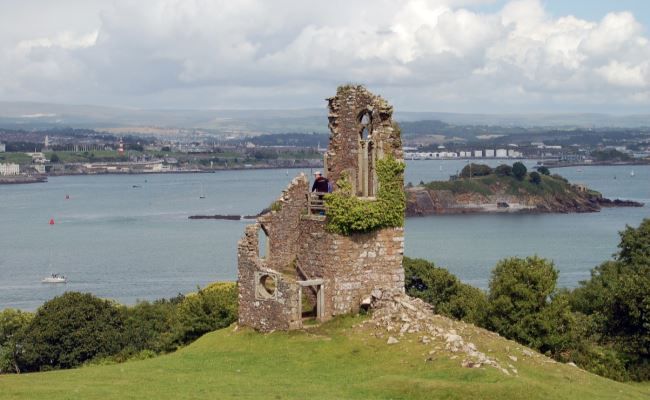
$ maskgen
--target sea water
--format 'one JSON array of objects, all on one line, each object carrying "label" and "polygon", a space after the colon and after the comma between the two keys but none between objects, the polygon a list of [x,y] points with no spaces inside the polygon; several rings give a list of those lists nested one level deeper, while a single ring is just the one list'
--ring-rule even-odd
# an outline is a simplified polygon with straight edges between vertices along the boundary
[{"label": "sea water", "polygon": [[[203,174],[118,175],[52,177],[44,184],[0,185],[0,309],[8,307],[32,310],[47,300],[68,290],[87,292],[127,304],[190,292],[212,281],[236,279],[236,245],[248,221],[189,220],[187,216],[199,214],[255,214],[272,203],[296,174],[311,170],[286,169],[225,171]],[[538,255],[553,260],[560,271],[560,286],[573,287],[589,276],[590,269],[609,258],[616,250],[619,231],[627,225],[636,225],[650,214],[646,206],[641,208],[610,208],[597,213],[554,215],[462,215],[434,216],[408,219],[405,228],[405,255],[427,259],[447,268],[466,282],[485,289],[492,269],[498,260],[510,256]],[[553,171],[600,191],[607,197],[631,199],[650,204],[650,166],[559,168]],[[405,181],[414,183],[447,178],[465,166],[467,161],[409,161]],[[67,284],[42,284],[40,279],[52,273],[65,274],[69,279]],[[530,168],[534,161],[525,161]],[[500,162],[489,160],[493,166]]]}]

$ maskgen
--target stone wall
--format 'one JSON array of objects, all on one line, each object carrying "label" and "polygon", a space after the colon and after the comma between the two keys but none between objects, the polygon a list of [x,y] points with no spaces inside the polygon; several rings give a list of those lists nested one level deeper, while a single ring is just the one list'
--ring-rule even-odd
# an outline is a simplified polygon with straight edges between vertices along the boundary
[{"label": "stone wall", "polygon": [[358,311],[362,300],[376,288],[404,291],[404,271],[402,265],[404,236],[402,228],[389,228],[369,233],[346,236],[325,232],[318,222],[312,221],[304,225],[301,246],[296,263],[312,279],[321,277],[324,281],[323,288],[325,296],[324,318],[328,319],[334,316]]},{"label": "stone wall", "polygon": [[[303,174],[295,178],[267,213],[259,217],[256,224],[248,225],[238,247],[239,309],[239,323],[263,331],[296,329],[302,327],[301,292],[305,294],[313,304],[317,303],[315,294],[320,293],[319,317],[324,320],[334,316],[358,311],[362,301],[375,289],[404,292],[404,271],[402,265],[404,242],[403,228],[388,228],[366,233],[347,236],[327,232],[325,217],[307,213],[309,182]],[[335,183],[346,172],[360,196],[368,197],[377,184],[374,167],[377,160],[389,155],[398,160],[402,160],[401,139],[391,119],[392,107],[380,97],[373,95],[361,86],[343,86],[337,92],[337,96],[329,99],[331,136],[328,151],[325,157],[329,179]],[[262,229],[268,236],[268,255],[259,255],[259,233]],[[367,138],[362,136],[364,129],[368,134]]]},{"label": "stone wall", "polygon": [[[239,241],[238,252],[239,325],[248,326],[261,331],[284,330],[295,329],[302,326],[300,319],[299,309],[298,286],[293,278],[267,267],[265,260],[259,257],[258,233],[260,228],[260,224],[253,224],[246,227],[244,237]],[[259,276],[268,275],[275,279],[275,290],[273,294],[268,293],[264,296],[260,296]]]},{"label": "stone wall", "polygon": [[[363,195],[362,190],[363,174],[368,174],[372,193],[372,186],[376,184],[376,176],[372,171],[377,160],[387,155],[399,160],[403,158],[400,133],[392,119],[393,108],[382,97],[374,95],[362,86],[348,86],[339,87],[336,96],[328,99],[329,115],[329,127],[331,131],[329,146],[325,158],[328,179],[335,184],[344,174],[348,176],[358,194]],[[364,140],[364,129],[366,129],[368,136]],[[364,167],[364,157],[367,161]]]}]

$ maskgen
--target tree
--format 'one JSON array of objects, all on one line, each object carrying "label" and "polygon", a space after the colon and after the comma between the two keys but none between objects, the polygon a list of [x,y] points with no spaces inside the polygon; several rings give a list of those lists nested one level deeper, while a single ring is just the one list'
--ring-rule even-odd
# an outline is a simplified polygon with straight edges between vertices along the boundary
[{"label": "tree", "polygon": [[499,176],[511,176],[512,174],[512,167],[506,164],[502,164],[497,167],[496,166],[495,173]]},{"label": "tree", "polygon": [[68,292],[43,304],[36,312],[35,316],[26,328],[20,340],[24,350],[19,356],[19,364],[25,369],[31,371],[74,367],[94,358],[116,354],[123,347],[122,336],[124,317],[122,308],[109,301],[100,299],[88,293]]},{"label": "tree", "polygon": [[460,176],[464,178],[474,177],[481,176],[485,176],[489,175],[493,172],[491,167],[487,165],[483,164],[477,164],[473,163],[464,167],[461,171]]},{"label": "tree", "polygon": [[650,379],[650,219],[645,219],[638,228],[628,227],[620,233],[621,239],[615,260],[603,263],[592,271],[590,280],[582,283],[574,292],[571,300],[574,310],[592,316],[598,322],[595,333],[601,337],[600,345],[611,345],[618,351],[628,373],[633,379],[642,380]]},{"label": "tree", "polygon": [[551,325],[544,314],[550,303],[550,298],[554,291],[558,274],[552,262],[535,256],[523,259],[515,257],[502,260],[498,262],[493,271],[489,285],[487,327],[511,339],[532,347],[541,348],[544,343],[544,337]]},{"label": "tree", "polygon": [[19,335],[29,323],[33,317],[34,314],[12,309],[5,309],[0,314],[0,374],[10,372],[20,373],[20,369],[17,358],[20,351],[20,345],[17,339]]},{"label": "tree", "polygon": [[60,157],[55,153],[54,152],[50,158],[50,161],[53,163],[59,163],[60,161]]},{"label": "tree", "polygon": [[534,172],[534,171],[530,173],[530,182],[532,182],[534,184],[539,185],[541,182],[541,176],[538,172]]},{"label": "tree", "polygon": [[515,177],[519,180],[523,180],[527,173],[527,169],[523,163],[519,162],[515,162],[512,167],[512,172]]},{"label": "tree", "polygon": [[459,279],[445,269],[437,267],[431,262],[421,259],[412,259],[408,257],[404,257],[403,263],[405,271],[405,284],[406,292],[411,296],[420,298],[433,306],[437,313],[472,323],[478,323],[483,319],[487,304],[485,295],[480,289],[461,283]]},{"label": "tree", "polygon": [[541,166],[537,167],[537,170],[540,174],[548,176],[550,175],[550,170],[545,166]]}]

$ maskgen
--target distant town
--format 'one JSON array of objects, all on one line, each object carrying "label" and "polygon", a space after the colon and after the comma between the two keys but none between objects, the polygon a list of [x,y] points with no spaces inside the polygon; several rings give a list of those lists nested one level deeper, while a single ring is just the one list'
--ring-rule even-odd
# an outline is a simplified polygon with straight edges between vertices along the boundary
[{"label": "distant town", "polygon": [[[226,169],[320,167],[329,136],[321,133],[249,134],[208,134],[204,132],[186,131],[173,135],[116,134],[90,129],[56,128],[38,130],[0,129],[0,183],[24,183],[45,181],[47,176],[85,174],[124,174],[210,172]],[[640,164],[650,162],[650,133],[646,128],[634,129],[557,129],[527,128],[460,126],[455,127],[436,121],[415,121],[402,124],[402,135],[404,143],[404,159],[411,160],[485,159],[535,159],[547,166],[613,164]]]}]

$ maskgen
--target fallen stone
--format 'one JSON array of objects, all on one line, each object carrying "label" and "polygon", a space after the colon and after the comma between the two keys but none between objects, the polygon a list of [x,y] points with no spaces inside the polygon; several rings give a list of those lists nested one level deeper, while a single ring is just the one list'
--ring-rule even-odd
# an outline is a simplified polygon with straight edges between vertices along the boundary
[{"label": "fallen stone", "polygon": [[395,344],[399,343],[399,340],[392,336],[389,336],[388,341],[387,339],[387,344],[392,345],[390,344]]}]

